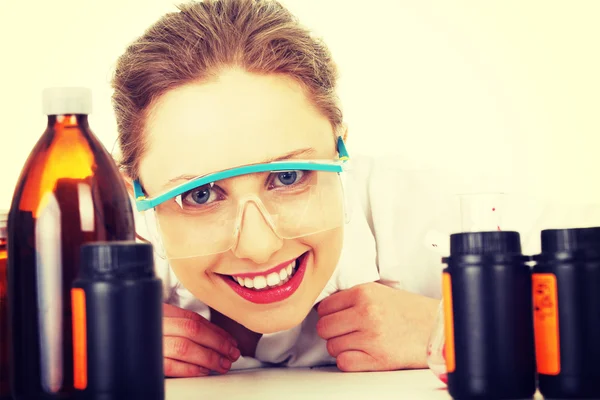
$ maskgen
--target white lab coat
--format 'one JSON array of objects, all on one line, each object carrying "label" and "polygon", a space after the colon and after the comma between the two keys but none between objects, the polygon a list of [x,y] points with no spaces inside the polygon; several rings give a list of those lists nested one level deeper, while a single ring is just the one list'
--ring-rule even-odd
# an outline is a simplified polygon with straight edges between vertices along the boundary
[{"label": "white lab coat", "polygon": [[[351,209],[351,218],[346,226],[344,244],[340,260],[333,275],[316,301],[318,302],[337,291],[347,289],[362,283],[377,281],[390,286],[434,298],[441,298],[441,257],[449,253],[449,234],[460,230],[459,205],[455,195],[472,189],[468,183],[439,171],[409,171],[396,168],[393,160],[379,160],[354,155],[348,177],[347,201]],[[287,331],[264,335],[258,343],[254,358],[243,357],[233,364],[233,369],[251,368],[275,364],[291,367],[306,367],[336,363],[327,352],[326,343],[316,333],[317,314],[313,309],[301,325]],[[557,210],[548,205],[542,207],[534,201],[525,201],[520,200],[504,208],[505,220],[509,229],[521,232],[524,254],[536,254],[539,250],[539,231],[553,222],[543,223],[543,208],[546,216],[555,215]],[[156,270],[164,285],[164,297],[166,302],[198,313],[210,320],[210,310],[179,283],[166,261],[156,257]],[[145,238],[145,222],[136,214],[136,224],[140,234]],[[600,212],[596,212],[595,221],[600,220]]]}]

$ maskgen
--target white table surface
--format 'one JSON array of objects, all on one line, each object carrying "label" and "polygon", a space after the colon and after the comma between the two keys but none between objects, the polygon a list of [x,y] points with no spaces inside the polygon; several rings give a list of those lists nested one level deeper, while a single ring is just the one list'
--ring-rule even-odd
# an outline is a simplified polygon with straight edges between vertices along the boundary
[{"label": "white table surface", "polygon": [[[444,384],[440,381],[428,370],[417,370],[365,373],[341,373],[334,367],[310,369],[298,369],[278,368],[234,371],[223,375],[195,378],[167,379],[166,384],[166,400],[228,400],[243,399],[276,400],[315,399],[377,399],[446,400],[451,399]],[[543,399],[538,393],[534,399]]]}]

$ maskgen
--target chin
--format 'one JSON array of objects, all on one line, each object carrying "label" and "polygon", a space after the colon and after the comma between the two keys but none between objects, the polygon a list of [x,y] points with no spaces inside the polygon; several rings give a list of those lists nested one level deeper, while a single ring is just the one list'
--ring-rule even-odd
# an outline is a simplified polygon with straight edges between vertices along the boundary
[{"label": "chin", "polygon": [[289,330],[301,324],[309,313],[310,309],[309,307],[304,314],[297,311],[291,316],[283,310],[282,316],[273,316],[254,318],[250,318],[245,321],[237,321],[240,323],[251,331],[262,334],[269,334]]}]

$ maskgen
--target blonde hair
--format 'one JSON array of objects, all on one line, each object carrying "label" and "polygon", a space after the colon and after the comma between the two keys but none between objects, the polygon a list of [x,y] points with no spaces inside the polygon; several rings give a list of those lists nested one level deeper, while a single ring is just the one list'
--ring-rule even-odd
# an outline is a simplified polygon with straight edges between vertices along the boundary
[{"label": "blonde hair", "polygon": [[152,105],[160,96],[172,89],[191,82],[209,79],[217,75],[220,69],[230,66],[237,66],[251,73],[264,74],[283,74],[295,80],[302,86],[310,100],[329,121],[336,132],[342,125],[342,114],[336,92],[337,69],[326,46],[302,27],[294,16],[277,1],[261,0],[206,0],[179,5],[179,12],[166,14],[130,45],[118,60],[112,83],[114,91],[112,99],[117,121],[119,143],[121,154],[120,164],[126,174],[133,178],[138,178],[138,164],[145,146],[143,133],[145,121]]}]

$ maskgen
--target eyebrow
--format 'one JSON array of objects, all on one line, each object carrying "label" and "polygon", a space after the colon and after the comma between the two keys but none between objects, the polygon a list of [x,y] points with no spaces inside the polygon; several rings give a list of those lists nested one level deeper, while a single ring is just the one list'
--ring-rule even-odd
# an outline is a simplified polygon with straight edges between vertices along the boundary
[{"label": "eyebrow", "polygon": [[[286,160],[295,158],[301,156],[313,155],[317,151],[311,147],[306,147],[308,148],[303,148],[292,151],[279,156],[268,158],[263,161],[258,163],[259,164],[267,163]],[[188,181],[194,179],[198,177],[198,175],[183,174],[168,180],[164,186],[163,184],[163,189],[168,187],[170,184],[181,181]]]}]

